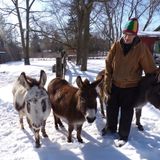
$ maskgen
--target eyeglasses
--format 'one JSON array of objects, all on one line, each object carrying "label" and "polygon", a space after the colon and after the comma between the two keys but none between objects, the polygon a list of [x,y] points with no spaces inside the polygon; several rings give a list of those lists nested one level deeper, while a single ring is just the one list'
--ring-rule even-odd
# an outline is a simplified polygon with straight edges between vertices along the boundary
[{"label": "eyeglasses", "polygon": [[126,32],[122,34],[125,36],[135,36],[135,34],[130,33]]}]

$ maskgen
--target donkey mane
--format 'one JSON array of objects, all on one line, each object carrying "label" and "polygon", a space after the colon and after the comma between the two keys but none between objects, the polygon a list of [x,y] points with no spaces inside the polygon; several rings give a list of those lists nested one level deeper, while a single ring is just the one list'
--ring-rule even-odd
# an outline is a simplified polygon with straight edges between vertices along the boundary
[{"label": "donkey mane", "polygon": [[37,86],[41,85],[40,84],[40,81],[38,81],[35,79],[28,76],[26,76],[26,79],[30,87]]},{"label": "donkey mane", "polygon": [[[28,76],[23,72],[20,74],[23,75],[27,82],[30,87],[37,86],[41,85],[40,84],[40,80],[34,79],[36,78],[30,78],[32,77]],[[20,80],[20,76],[18,79]]]}]

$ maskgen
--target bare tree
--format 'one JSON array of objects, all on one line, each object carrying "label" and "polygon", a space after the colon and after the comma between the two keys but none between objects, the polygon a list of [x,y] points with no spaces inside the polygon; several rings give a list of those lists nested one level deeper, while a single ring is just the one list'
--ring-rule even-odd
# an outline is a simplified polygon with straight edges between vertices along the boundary
[{"label": "bare tree", "polygon": [[108,37],[108,38],[111,42],[112,43],[120,37],[122,33],[123,23],[124,22],[128,19],[132,17],[137,17],[139,20],[140,24],[140,28],[142,28],[142,30],[146,30],[149,26],[154,18],[155,18],[155,14],[158,13],[158,8],[160,8],[160,1],[158,0],[145,0],[147,1],[141,0],[113,0],[103,3],[104,7],[104,9],[102,13],[101,11],[101,15],[107,18],[103,18],[101,22],[102,25],[101,30],[104,35],[104,37]]},{"label": "bare tree", "polygon": [[17,0],[10,0],[10,1],[12,5],[9,5],[5,4],[5,7],[1,8],[1,12],[5,15],[11,16],[12,15],[16,16],[18,23],[16,24],[13,23],[11,24],[15,26],[13,27],[18,27],[20,35],[21,44],[22,46],[24,59],[24,63],[25,65],[29,65],[30,64],[29,57],[29,45],[30,27],[30,21],[31,9],[36,0],[27,0],[23,1]]},{"label": "bare tree", "polygon": [[9,61],[12,60],[17,60],[18,58],[18,61],[21,57],[19,53],[20,53],[20,49],[17,43],[16,34],[16,30],[14,30],[9,26],[11,25],[6,25],[6,22],[4,17],[0,13],[0,51],[5,51],[9,55],[8,59]]},{"label": "bare tree", "polygon": [[152,1],[148,0],[147,1],[139,0],[132,0],[127,2],[129,3],[127,4],[130,4],[130,11],[129,18],[133,16],[134,16],[140,19],[142,17],[144,20],[144,25],[142,30],[144,31],[151,23],[154,16],[155,12],[157,12],[157,9],[160,8],[160,1],[158,0],[150,0]]},{"label": "bare tree", "polygon": [[[155,13],[160,11],[158,9],[160,1],[158,0],[98,0],[70,0],[66,1],[62,0],[26,0],[22,2],[26,4],[24,8],[22,4],[21,6],[20,0],[9,0],[13,3],[13,7],[10,6],[5,8],[0,7],[3,14],[11,15],[12,14],[16,16],[18,20],[18,24],[14,25],[19,27],[21,38],[21,42],[23,49],[25,61],[25,64],[29,64],[29,42],[30,32],[36,32],[37,35],[42,37],[49,38],[52,43],[60,47],[72,48],[77,50],[77,65],[81,65],[81,70],[83,71],[87,70],[87,60],[89,52],[89,48],[90,38],[94,29],[98,33],[100,33],[101,38],[105,40],[111,44],[121,36],[122,32],[123,22],[127,20],[130,17],[138,17],[140,20],[143,19],[143,31],[147,28],[154,18]],[[37,1],[42,1],[46,4],[43,11],[43,16],[37,16],[38,14],[32,10],[32,5]],[[47,14],[48,18],[44,18]]]},{"label": "bare tree", "polygon": [[[107,0],[100,1],[94,0],[76,0],[64,1],[60,1],[50,0],[50,3],[51,1],[53,5],[54,6],[50,5],[52,7],[51,10],[54,15],[53,15],[56,19],[59,25],[58,24],[59,28],[58,31],[61,31],[61,33],[66,41],[65,42],[74,48],[75,47],[77,51],[77,59],[76,61],[77,65],[81,65],[81,70],[83,71],[87,70],[87,61],[89,49],[90,32],[91,22],[91,13],[93,10],[93,6],[95,2],[98,3],[106,2]],[[63,22],[65,16],[70,17],[68,20],[69,27],[65,25],[64,20]],[[72,27],[72,32],[74,35],[75,36],[70,36],[68,31],[71,30]],[[75,38],[76,42],[77,43],[70,43],[73,42],[73,38]],[[63,15],[63,11],[65,11],[65,12]],[[74,24],[74,28],[73,26]]]}]

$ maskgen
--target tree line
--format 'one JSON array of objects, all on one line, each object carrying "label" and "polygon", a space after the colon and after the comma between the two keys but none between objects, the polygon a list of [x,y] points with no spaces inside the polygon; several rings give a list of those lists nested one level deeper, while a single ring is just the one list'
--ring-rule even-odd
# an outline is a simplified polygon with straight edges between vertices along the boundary
[{"label": "tree line", "polygon": [[[121,37],[123,25],[130,17],[137,17],[139,20],[141,30],[146,30],[155,23],[158,17],[160,17],[160,0],[58,0],[7,0],[9,1],[2,0],[0,7],[0,17],[1,15],[0,24],[0,39],[6,42],[10,46],[10,41],[14,47],[21,49],[25,65],[29,65],[30,61],[29,59],[33,53],[40,52],[43,50],[48,50],[54,52],[60,51],[64,49],[67,50],[74,50],[76,54],[76,64],[81,66],[82,71],[87,71],[87,61],[89,53],[101,51],[106,52],[114,41]],[[9,33],[7,35],[3,33]]]}]

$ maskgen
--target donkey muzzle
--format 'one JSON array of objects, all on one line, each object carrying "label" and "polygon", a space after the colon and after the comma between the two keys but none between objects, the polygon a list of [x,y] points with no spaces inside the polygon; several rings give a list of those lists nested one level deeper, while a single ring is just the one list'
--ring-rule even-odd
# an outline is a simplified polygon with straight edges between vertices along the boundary
[{"label": "donkey muzzle", "polygon": [[40,128],[42,124],[37,124],[33,123],[32,125],[34,129],[39,129]]},{"label": "donkey muzzle", "polygon": [[89,123],[93,123],[96,118],[97,117],[91,117],[93,118],[89,117],[86,117],[86,118]]}]

